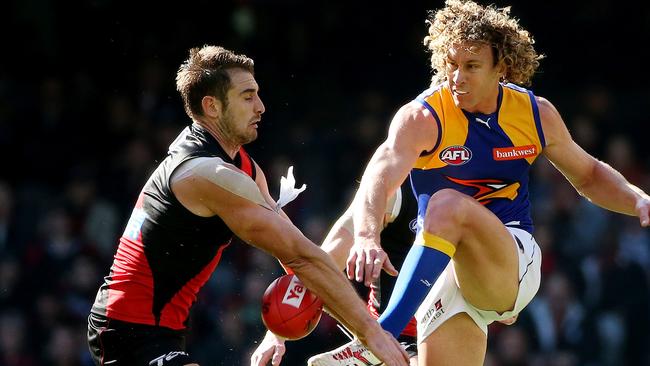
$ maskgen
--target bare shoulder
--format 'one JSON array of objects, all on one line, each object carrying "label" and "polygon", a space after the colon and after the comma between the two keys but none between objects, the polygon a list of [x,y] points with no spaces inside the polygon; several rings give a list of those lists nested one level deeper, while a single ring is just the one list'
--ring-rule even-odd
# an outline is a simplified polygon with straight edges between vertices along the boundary
[{"label": "bare shoulder", "polygon": [[565,124],[557,108],[547,99],[543,97],[536,96],[536,99],[540,116],[542,127],[546,141],[548,147],[560,142],[565,141],[571,138]]},{"label": "bare shoulder", "polygon": [[400,108],[396,114],[396,118],[398,117],[406,123],[421,124],[425,125],[429,121],[433,118],[431,112],[420,103],[416,101],[411,101]]},{"label": "bare shoulder", "polygon": [[556,108],[549,100],[545,98],[540,96],[535,96],[536,100],[540,114],[540,117],[545,118],[545,117],[550,118],[556,115],[559,117],[559,113]]},{"label": "bare shoulder", "polygon": [[417,146],[421,152],[431,148],[435,142],[438,133],[438,129],[433,116],[430,111],[421,104],[416,101],[411,101],[400,108],[393,118],[389,132],[389,139],[396,138],[414,146]]}]

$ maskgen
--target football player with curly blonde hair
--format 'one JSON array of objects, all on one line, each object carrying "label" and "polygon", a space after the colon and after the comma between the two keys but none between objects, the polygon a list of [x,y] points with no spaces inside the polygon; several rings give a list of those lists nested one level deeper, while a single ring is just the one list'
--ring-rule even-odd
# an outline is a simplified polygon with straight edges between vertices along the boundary
[{"label": "football player with curly blonde hair", "polygon": [[[534,238],[528,189],[530,167],[538,157],[544,156],[566,177],[579,193],[603,208],[639,218],[641,226],[649,226],[650,197],[607,164],[596,159],[575,143],[556,108],[547,100],[524,88],[529,85],[542,57],[535,51],[533,39],[510,14],[510,9],[479,5],[473,1],[447,0],[443,9],[431,13],[428,20],[429,31],[423,42],[431,53],[433,77],[430,87],[398,110],[391,123],[387,138],[376,150],[365,170],[354,206],[354,244],[347,260],[347,277],[369,285],[384,271],[396,272],[379,241],[387,198],[409,177],[419,205],[416,238],[402,266],[388,305],[378,320],[384,329],[397,337],[415,313],[417,324],[419,365],[483,365],[487,345],[487,325],[495,321],[511,324],[540,288],[541,251]],[[375,365],[372,354],[354,340],[338,349],[312,357],[308,365]]]}]

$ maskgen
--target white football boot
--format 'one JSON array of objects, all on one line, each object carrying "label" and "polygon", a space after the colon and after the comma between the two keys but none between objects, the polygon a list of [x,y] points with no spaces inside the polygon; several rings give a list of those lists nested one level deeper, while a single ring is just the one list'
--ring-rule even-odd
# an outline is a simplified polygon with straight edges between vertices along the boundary
[{"label": "white football boot", "polygon": [[376,366],[383,365],[383,362],[381,361],[357,339],[355,339],[342,346],[331,351],[322,353],[311,357],[308,361],[308,366]]}]

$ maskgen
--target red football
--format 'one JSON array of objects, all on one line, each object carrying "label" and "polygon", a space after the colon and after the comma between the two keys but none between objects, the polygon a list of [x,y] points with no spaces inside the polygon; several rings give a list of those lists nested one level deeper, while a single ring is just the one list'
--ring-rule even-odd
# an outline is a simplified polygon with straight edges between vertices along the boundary
[{"label": "red football", "polygon": [[297,276],[293,275],[283,275],[275,280],[269,285],[264,294],[262,300],[262,319],[267,328],[275,334],[285,338],[294,340],[302,338],[308,335],[317,325],[322,315],[323,304],[321,300],[304,286]]}]

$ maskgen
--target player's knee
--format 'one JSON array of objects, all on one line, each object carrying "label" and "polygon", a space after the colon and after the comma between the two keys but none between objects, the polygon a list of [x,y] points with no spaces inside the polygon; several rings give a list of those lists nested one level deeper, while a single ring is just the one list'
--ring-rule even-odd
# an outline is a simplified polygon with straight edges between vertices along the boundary
[{"label": "player's knee", "polygon": [[469,206],[469,201],[470,197],[452,189],[443,189],[435,193],[430,199],[425,216],[424,225],[424,229],[429,232],[435,232],[447,226],[451,226],[458,227],[462,224],[466,211]]}]

